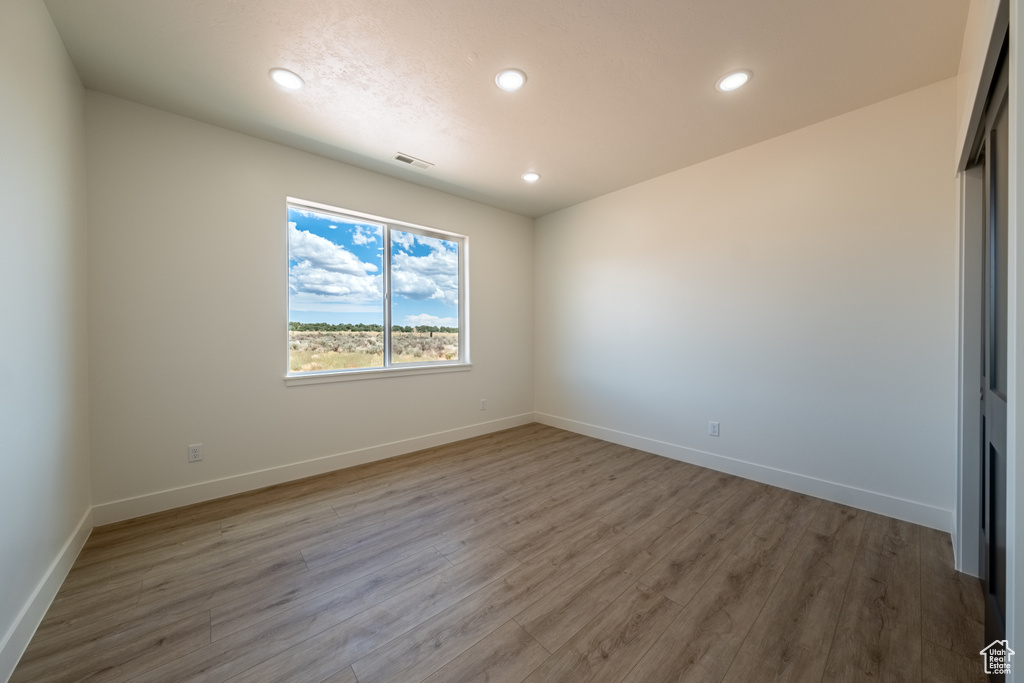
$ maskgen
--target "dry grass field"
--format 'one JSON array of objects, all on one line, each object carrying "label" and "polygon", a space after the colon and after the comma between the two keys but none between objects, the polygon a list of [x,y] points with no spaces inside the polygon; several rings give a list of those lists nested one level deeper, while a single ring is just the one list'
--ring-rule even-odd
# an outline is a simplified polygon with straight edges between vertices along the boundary
[{"label": "dry grass field", "polygon": [[[289,367],[291,372],[307,372],[329,370],[379,367],[383,366],[384,338],[383,332],[313,331],[293,331],[289,331]],[[413,363],[443,360],[454,360],[458,358],[458,333],[429,332],[392,332],[392,364]]]}]

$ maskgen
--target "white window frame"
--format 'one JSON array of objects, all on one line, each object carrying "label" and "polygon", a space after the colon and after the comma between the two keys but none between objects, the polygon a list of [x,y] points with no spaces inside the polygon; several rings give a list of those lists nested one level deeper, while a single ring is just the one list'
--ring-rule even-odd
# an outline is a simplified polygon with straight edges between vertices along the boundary
[{"label": "white window frame", "polygon": [[[288,242],[287,211],[291,208],[335,215],[341,218],[377,223],[383,225],[383,261],[382,265],[384,288],[384,367],[314,371],[294,373],[290,370],[289,336],[290,294],[286,277],[285,317],[285,384],[289,386],[377,378],[464,371],[471,369],[469,354],[468,262],[469,242],[468,236],[452,232],[288,196],[285,207],[285,237],[286,265],[290,258],[290,246]],[[458,326],[459,334],[458,359],[431,361],[393,365],[391,361],[391,233],[392,228],[405,232],[457,242],[459,246],[458,272],[459,286],[458,304],[459,316]]]}]

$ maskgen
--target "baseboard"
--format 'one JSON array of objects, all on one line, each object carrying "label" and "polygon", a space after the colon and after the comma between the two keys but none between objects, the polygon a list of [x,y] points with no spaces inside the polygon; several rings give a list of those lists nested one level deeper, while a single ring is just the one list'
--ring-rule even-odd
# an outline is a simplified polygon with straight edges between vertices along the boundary
[{"label": "baseboard", "polygon": [[0,642],[0,682],[9,680],[52,602],[85,543],[93,527],[93,517],[91,507],[85,513],[77,526],[37,585],[13,624]]},{"label": "baseboard", "polygon": [[540,423],[719,471],[898,519],[947,532],[953,532],[953,511],[947,510],[811,477],[804,475],[664,442],[636,435],[542,413],[535,413],[535,420]]},{"label": "baseboard", "polygon": [[394,442],[234,476],[106,503],[93,505],[94,525],[99,526],[282,483],[405,454],[534,422],[534,413],[524,414]]},{"label": "baseboard", "polygon": [[954,567],[957,571],[962,571],[963,559],[961,556],[959,545],[958,522],[956,515],[954,515],[950,531],[951,541],[951,545],[953,553]]}]

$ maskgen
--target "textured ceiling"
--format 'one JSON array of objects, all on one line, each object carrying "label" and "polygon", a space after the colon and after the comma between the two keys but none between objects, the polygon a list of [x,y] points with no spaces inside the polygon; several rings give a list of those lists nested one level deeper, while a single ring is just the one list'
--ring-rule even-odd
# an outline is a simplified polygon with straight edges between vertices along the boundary
[{"label": "textured ceiling", "polygon": [[[330,157],[525,215],[539,216],[955,75],[969,0],[372,0],[47,0],[46,4],[86,87]],[[753,81],[735,93],[718,93],[713,85],[720,76],[738,67],[753,70]],[[269,81],[268,69],[279,66],[296,71],[307,83],[298,93],[286,93]],[[527,85],[517,93],[504,93],[493,84],[496,72],[511,66],[528,73]],[[436,164],[428,170],[413,169],[391,158],[399,151]],[[536,185],[525,185],[519,175],[533,169],[544,176]]]}]

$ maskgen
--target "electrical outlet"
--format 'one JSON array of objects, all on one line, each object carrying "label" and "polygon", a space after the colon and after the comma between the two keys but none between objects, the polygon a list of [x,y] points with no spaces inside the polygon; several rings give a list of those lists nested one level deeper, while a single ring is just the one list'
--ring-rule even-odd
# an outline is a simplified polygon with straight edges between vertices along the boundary
[{"label": "electrical outlet", "polygon": [[188,446],[188,463],[198,462],[203,460],[202,443],[198,444],[193,444]]},{"label": "electrical outlet", "polygon": [[484,412],[487,408],[487,399],[480,399],[480,410]]},{"label": "electrical outlet", "polygon": [[708,428],[708,434],[713,437],[720,437],[720,423],[716,421],[710,421]]}]

